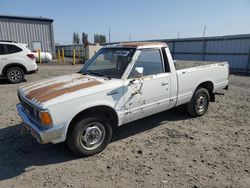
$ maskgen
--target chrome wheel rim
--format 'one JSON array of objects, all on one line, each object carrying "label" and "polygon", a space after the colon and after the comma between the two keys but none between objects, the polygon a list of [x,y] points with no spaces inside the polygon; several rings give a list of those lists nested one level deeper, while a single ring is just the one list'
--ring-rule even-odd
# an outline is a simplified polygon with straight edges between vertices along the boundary
[{"label": "chrome wheel rim", "polygon": [[16,69],[12,69],[9,73],[9,79],[14,82],[17,82],[21,80],[22,78],[22,72],[21,71]]},{"label": "chrome wheel rim", "polygon": [[93,150],[97,148],[103,143],[106,133],[105,129],[102,123],[97,122],[93,122],[93,123],[88,124],[83,130],[81,133],[80,142],[82,147],[87,150]]},{"label": "chrome wheel rim", "polygon": [[207,105],[207,98],[205,96],[201,95],[197,98],[196,104],[196,108],[199,113],[203,112],[205,109]]}]

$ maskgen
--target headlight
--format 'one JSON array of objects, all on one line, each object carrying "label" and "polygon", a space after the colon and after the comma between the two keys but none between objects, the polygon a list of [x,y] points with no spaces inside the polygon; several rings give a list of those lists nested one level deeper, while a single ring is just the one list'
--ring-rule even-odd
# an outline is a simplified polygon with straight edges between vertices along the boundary
[{"label": "headlight", "polygon": [[40,121],[43,125],[49,126],[52,125],[52,119],[49,113],[47,112],[40,112],[39,110],[39,114],[38,112]]}]

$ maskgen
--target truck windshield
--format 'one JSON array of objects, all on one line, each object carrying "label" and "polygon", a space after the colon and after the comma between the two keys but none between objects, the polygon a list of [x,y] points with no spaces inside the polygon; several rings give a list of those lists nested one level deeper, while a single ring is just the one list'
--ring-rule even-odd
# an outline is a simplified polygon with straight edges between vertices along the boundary
[{"label": "truck windshield", "polygon": [[91,58],[88,62],[80,71],[80,73],[106,77],[110,79],[113,78],[121,78],[128,64],[134,55],[135,49],[131,48],[104,48],[100,50],[99,50],[96,55]]}]

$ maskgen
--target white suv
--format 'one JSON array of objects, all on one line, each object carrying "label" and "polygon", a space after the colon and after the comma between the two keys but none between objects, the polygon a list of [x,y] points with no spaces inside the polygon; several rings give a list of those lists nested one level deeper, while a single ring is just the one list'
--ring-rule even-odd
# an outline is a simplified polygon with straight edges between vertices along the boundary
[{"label": "white suv", "polygon": [[26,44],[18,43],[8,41],[6,42],[0,41],[0,77],[7,78],[8,81],[12,83],[18,83],[23,81],[25,76],[25,74],[30,74],[35,72],[39,69],[35,61],[35,57],[33,53],[28,49]]}]

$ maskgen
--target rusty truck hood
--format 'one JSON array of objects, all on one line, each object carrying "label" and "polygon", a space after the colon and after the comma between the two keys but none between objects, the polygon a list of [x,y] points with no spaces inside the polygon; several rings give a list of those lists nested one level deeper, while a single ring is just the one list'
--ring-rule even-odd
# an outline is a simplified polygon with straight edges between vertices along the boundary
[{"label": "rusty truck hood", "polygon": [[103,79],[81,74],[76,73],[76,74],[61,76],[54,78],[31,83],[20,87],[18,92],[19,92],[20,97],[21,97],[28,101],[32,103],[40,104],[45,103],[51,100],[53,100],[64,95],[70,94],[72,93],[80,90],[92,88],[99,85],[103,84]]}]

